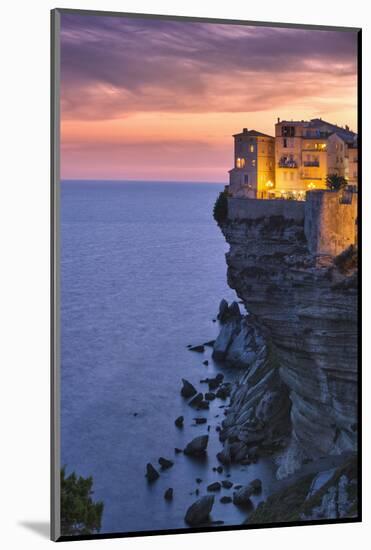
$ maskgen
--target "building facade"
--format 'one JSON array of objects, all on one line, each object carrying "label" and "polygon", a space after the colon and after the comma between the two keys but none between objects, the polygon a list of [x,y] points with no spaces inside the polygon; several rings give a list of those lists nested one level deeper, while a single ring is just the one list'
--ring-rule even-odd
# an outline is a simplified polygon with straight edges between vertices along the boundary
[{"label": "building facade", "polygon": [[343,177],[348,180],[349,185],[357,186],[358,178],[358,153],[357,140],[356,136],[353,140],[347,140],[334,133],[328,138],[328,168],[329,174],[335,174]]},{"label": "building facade", "polygon": [[229,191],[234,197],[257,198],[265,198],[274,190],[275,172],[275,162],[274,137],[252,130],[244,128],[242,132],[234,135],[234,168],[229,171],[230,180]]},{"label": "building facade", "polygon": [[[351,184],[356,185],[357,181],[356,171],[353,160],[349,163],[349,151],[352,147],[351,159],[357,156],[356,134],[347,127],[343,128],[319,119],[313,119],[309,121],[282,121],[278,120],[275,126],[275,155],[276,159],[275,182],[276,196],[304,200],[306,191],[314,189],[325,189],[327,176],[334,173],[344,176]],[[349,167],[352,163],[351,178]]]},{"label": "building facade", "polygon": [[319,119],[295,121],[278,120],[275,126],[275,137],[245,128],[241,133],[234,135],[234,168],[229,171],[230,181],[228,191],[233,197],[258,198],[281,198],[305,200],[307,190],[325,189],[327,176],[333,174],[343,176],[352,187],[357,187],[358,175],[358,158],[357,135],[347,127],[343,128]]}]

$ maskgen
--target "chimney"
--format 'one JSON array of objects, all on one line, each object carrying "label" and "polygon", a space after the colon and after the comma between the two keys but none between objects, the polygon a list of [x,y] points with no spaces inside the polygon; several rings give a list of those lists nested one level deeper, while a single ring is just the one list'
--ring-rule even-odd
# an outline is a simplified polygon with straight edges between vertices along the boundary
[{"label": "chimney", "polygon": [[280,123],[280,117],[277,117],[277,123]]},{"label": "chimney", "polygon": [[345,128],[348,132],[349,130],[349,126],[347,125],[345,125]]},{"label": "chimney", "polygon": [[247,133],[248,129],[247,128],[243,128],[243,133]]}]

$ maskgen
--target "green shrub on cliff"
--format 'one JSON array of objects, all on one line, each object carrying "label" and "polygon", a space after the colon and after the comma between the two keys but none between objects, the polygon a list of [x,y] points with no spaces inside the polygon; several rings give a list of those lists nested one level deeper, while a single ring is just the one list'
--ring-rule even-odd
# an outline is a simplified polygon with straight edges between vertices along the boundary
[{"label": "green shrub on cliff", "polygon": [[74,472],[67,477],[65,473],[65,466],[61,470],[61,529],[62,535],[71,535],[92,534],[100,531],[103,509],[103,502],[93,502],[92,495],[93,477],[84,478],[76,476]]},{"label": "green shrub on cliff", "polygon": [[228,195],[226,191],[224,191],[219,193],[219,195],[215,202],[213,210],[213,214],[214,218],[219,225],[225,222],[228,216]]},{"label": "green shrub on cliff", "polygon": [[339,191],[345,188],[347,184],[347,180],[343,177],[336,174],[329,174],[326,178],[326,184],[327,188],[333,191]]}]

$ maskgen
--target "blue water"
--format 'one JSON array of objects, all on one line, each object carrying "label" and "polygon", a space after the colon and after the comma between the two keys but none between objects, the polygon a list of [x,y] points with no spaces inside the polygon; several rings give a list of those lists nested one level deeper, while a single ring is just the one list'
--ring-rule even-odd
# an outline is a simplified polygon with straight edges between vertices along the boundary
[{"label": "blue water", "polygon": [[[227,246],[212,216],[212,206],[223,185],[137,182],[86,182],[66,181],[61,184],[61,444],[62,463],[82,476],[93,475],[95,496],[105,504],[101,532],[123,532],[183,528],[185,510],[197,497],[191,494],[197,486],[203,495],[209,482],[226,477],[211,471],[218,463],[215,456],[221,447],[214,428],[224,415],[220,400],[213,401],[210,410],[200,414],[207,417],[211,426],[208,458],[202,462],[174,454],[174,447],[183,448],[194,436],[206,433],[205,425],[191,426],[195,413],[180,396],[181,378],[185,377],[201,388],[200,379],[221,370],[210,358],[210,348],[202,355],[187,350],[187,344],[198,344],[216,337],[219,327],[213,322],[220,298],[235,299],[234,292],[227,286],[225,255]],[[241,483],[258,476],[264,479],[267,489],[273,478],[270,465],[263,462],[248,468],[234,467],[230,469],[232,482]],[[216,498],[212,518],[230,524],[240,524],[247,516],[231,504],[220,504],[219,497],[232,491],[223,490]],[[175,460],[174,467],[164,472],[154,484],[148,485],[144,476],[146,462],[156,463],[160,455]],[[185,417],[185,427],[181,431],[174,426],[174,419],[182,413]],[[164,501],[163,494],[167,487],[174,487],[174,501]],[[204,480],[199,486],[194,481],[197,476]],[[223,371],[232,380],[236,373]],[[206,368],[201,362],[207,358],[210,362]]]}]

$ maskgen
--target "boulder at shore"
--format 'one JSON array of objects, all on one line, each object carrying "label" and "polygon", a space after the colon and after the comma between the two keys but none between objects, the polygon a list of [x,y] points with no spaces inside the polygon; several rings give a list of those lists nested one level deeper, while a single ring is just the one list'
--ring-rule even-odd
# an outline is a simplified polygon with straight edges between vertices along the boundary
[{"label": "boulder at shore", "polygon": [[160,457],[158,460],[159,463],[162,469],[167,469],[173,466],[174,462],[163,457]]},{"label": "boulder at shore", "polygon": [[159,474],[157,470],[155,469],[151,463],[148,463],[146,466],[146,475],[148,482],[152,482],[159,478]]},{"label": "boulder at shore", "polygon": [[233,495],[233,503],[238,506],[247,507],[253,507],[252,502],[250,498],[253,492],[250,486],[244,486],[236,491]]},{"label": "boulder at shore", "polygon": [[209,515],[212,509],[214,502],[214,496],[204,496],[191,505],[188,509],[185,516],[185,522],[189,525],[198,525],[207,522],[209,519]]},{"label": "boulder at shore", "polygon": [[217,481],[216,481],[207,486],[207,491],[220,491],[221,487],[221,483]]},{"label": "boulder at shore", "polygon": [[185,449],[184,450],[184,454],[192,456],[199,456],[205,454],[208,443],[209,436],[207,435],[203,435],[195,438],[189,443],[187,445]]},{"label": "boulder at shore", "polygon": [[164,494],[164,499],[167,500],[172,500],[173,498],[173,487],[172,489],[171,487],[167,489]]},{"label": "boulder at shore", "polygon": [[184,419],[184,417],[183,416],[179,416],[175,421],[175,425],[179,428],[183,427]]},{"label": "boulder at shore", "polygon": [[205,345],[195,345],[197,346],[193,346],[189,348],[187,348],[191,351],[202,353],[205,351],[204,346]]},{"label": "boulder at shore", "polygon": [[200,392],[195,395],[188,404],[193,407],[198,407],[203,400],[203,394]]},{"label": "boulder at shore", "polygon": [[196,393],[197,395],[197,390],[195,388],[190,382],[183,378],[182,381],[183,385],[181,391],[181,395],[186,398],[188,398],[193,397]]}]

